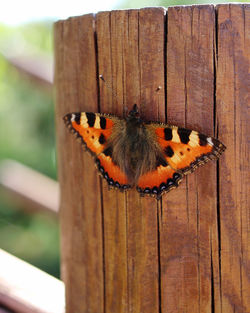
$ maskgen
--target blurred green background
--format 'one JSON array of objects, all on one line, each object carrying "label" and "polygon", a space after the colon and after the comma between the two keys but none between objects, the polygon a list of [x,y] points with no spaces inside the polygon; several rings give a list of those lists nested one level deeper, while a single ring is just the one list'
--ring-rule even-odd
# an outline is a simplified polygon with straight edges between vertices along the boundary
[{"label": "blurred green background", "polygon": [[[56,163],[54,113],[53,93],[50,73],[52,69],[53,43],[53,22],[59,18],[55,17],[50,20],[44,20],[9,26],[0,22],[0,160],[9,159],[15,160],[36,170],[55,180],[57,176]],[[42,212],[28,213],[23,204],[11,201],[1,187],[0,194],[0,248],[5,250],[21,258],[55,276],[59,278],[59,233],[58,220],[50,215]],[[113,9],[126,8],[135,8],[147,6],[164,6],[201,3],[224,3],[230,1],[159,1],[129,0],[124,2],[119,1],[114,5]],[[46,71],[48,80],[34,77],[21,68],[16,63],[16,56],[37,73]],[[80,15],[86,13],[82,2],[83,9],[76,14]],[[100,10],[97,2],[96,11]]]},{"label": "blurred green background", "polygon": [[[37,61],[41,58],[52,58],[52,22],[37,22],[13,27],[0,25],[0,153],[0,160],[7,159],[13,159],[34,169],[56,180],[55,144],[54,109],[52,89],[44,83],[32,78],[14,65],[12,61],[18,55],[19,59],[29,58],[29,54],[37,57]],[[1,188],[0,193],[0,247],[5,250],[37,266],[49,273],[59,277],[59,244],[58,223],[56,219],[45,213],[28,214],[25,207],[18,203],[11,201]]]}]

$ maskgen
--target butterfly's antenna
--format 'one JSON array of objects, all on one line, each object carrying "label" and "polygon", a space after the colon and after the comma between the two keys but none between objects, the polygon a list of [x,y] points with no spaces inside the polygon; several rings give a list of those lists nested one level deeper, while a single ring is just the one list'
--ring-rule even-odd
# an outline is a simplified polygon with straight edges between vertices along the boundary
[{"label": "butterfly's antenna", "polygon": [[106,85],[107,87],[111,92],[113,97],[117,100],[117,94],[115,94],[112,87],[110,83],[106,82],[106,81],[103,76],[104,75],[100,74],[99,77]]}]

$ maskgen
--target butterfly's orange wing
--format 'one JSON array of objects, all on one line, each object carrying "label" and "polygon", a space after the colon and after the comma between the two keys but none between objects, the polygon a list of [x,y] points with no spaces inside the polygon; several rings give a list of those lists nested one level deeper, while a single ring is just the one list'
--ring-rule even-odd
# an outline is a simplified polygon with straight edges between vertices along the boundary
[{"label": "butterfly's orange wing", "polygon": [[162,195],[163,194],[177,187],[182,179],[183,175],[177,171],[173,169],[166,163],[167,164],[158,165],[156,169],[156,170],[147,173],[141,176],[138,181],[137,187],[136,187],[138,192],[142,195],[148,194],[154,196],[159,199]]},{"label": "butterfly's orange wing", "polygon": [[155,195],[159,198],[163,193],[167,192],[176,187],[177,187],[183,176],[193,171],[197,167],[211,159],[219,157],[221,153],[225,150],[225,146],[215,138],[209,137],[194,131],[174,126],[152,123],[145,126],[155,135],[155,138],[162,149],[163,154],[165,158],[166,164],[159,164],[154,172],[147,173],[139,178],[137,189],[140,193],[145,194],[145,193]]},{"label": "butterfly's orange wing", "polygon": [[122,190],[130,188],[128,181],[126,176],[120,169],[112,160],[112,149],[107,146],[107,142],[112,132],[115,123],[118,118],[113,116],[102,114],[87,112],[83,112],[79,113],[70,113],[65,115],[64,120],[70,129],[81,139],[83,144],[86,148],[95,158],[96,164],[98,169],[101,174],[107,181],[110,186],[118,188]]}]

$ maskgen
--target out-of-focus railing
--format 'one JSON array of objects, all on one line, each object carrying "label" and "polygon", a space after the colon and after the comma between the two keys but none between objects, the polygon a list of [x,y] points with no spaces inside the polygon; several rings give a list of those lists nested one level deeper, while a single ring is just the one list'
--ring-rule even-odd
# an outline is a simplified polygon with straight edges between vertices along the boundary
[{"label": "out-of-focus railing", "polygon": [[34,170],[15,161],[11,160],[5,160],[0,163],[0,191],[7,196],[9,201],[17,203],[26,210],[31,212],[44,211],[51,213],[55,216],[57,216],[59,205],[59,186],[57,182],[46,176]]},{"label": "out-of-focus railing", "polygon": [[[28,313],[32,312],[41,313],[65,313],[64,283],[31,265],[19,259],[0,249],[0,306],[3,305],[8,309],[13,310],[17,313]],[[0,309],[0,313],[8,313],[5,309]]]}]

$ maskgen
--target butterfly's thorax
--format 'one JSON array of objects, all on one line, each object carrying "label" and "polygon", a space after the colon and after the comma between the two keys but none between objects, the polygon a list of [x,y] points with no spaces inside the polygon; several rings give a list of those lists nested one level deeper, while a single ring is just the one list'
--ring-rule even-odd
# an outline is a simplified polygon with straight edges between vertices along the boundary
[{"label": "butterfly's thorax", "polygon": [[155,169],[156,167],[157,159],[161,154],[161,150],[157,143],[157,140],[153,140],[152,136],[152,132],[149,132],[143,121],[138,117],[129,117],[125,120],[121,120],[116,126],[116,131],[113,132],[113,136],[111,138],[111,144],[113,148],[113,156],[114,160],[119,167],[124,171],[129,179],[129,183],[132,185],[136,184],[139,177],[144,174]]},{"label": "butterfly's thorax", "polygon": [[147,137],[145,126],[143,124],[139,119],[135,118],[128,120],[126,124],[126,137],[129,138],[128,143],[128,151],[126,157],[129,161],[130,169],[134,173],[138,165],[138,162],[140,162],[142,152],[143,153],[145,153],[144,148],[144,144],[141,143],[148,139],[146,139]]}]

